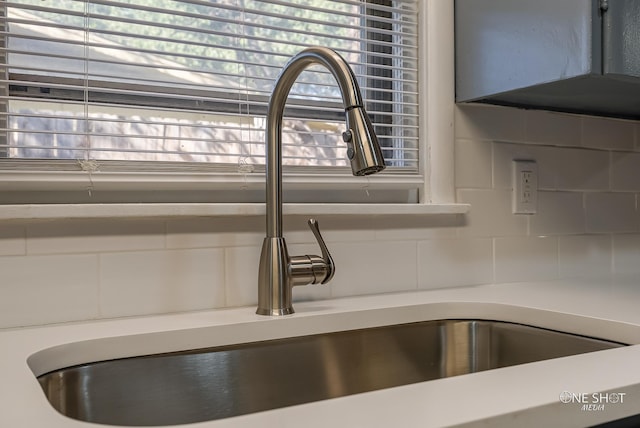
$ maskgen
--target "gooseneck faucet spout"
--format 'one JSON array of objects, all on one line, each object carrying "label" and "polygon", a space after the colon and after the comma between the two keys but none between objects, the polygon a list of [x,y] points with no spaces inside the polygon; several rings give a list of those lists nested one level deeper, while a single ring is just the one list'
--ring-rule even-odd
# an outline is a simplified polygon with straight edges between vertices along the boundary
[{"label": "gooseneck faucet spout", "polygon": [[262,315],[284,315],[293,313],[292,300],[292,287],[298,285],[326,283],[332,278],[335,271],[334,263],[322,238],[317,222],[313,219],[309,220],[309,225],[321,247],[322,257],[309,255],[289,257],[282,230],[282,122],[285,104],[292,86],[301,72],[312,64],[320,64],[327,68],[337,81],[341,93],[346,116],[347,129],[342,135],[347,147],[347,156],[350,160],[353,174],[357,176],[373,174],[385,168],[384,160],[372,125],[365,111],[359,87],[353,72],[345,60],[333,50],[321,47],[312,47],[304,50],[292,58],[285,66],[278,77],[269,102],[266,125],[266,236],[263,243],[259,269],[258,290],[258,307],[256,313]]}]

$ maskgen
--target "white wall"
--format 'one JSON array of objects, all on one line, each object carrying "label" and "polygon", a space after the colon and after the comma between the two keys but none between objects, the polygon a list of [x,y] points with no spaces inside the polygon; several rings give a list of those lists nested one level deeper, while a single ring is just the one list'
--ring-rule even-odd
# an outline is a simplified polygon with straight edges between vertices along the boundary
[{"label": "white wall", "polygon": [[[301,287],[294,289],[295,300],[315,299],[486,283],[552,279],[573,276],[639,272],[640,268],[640,225],[636,198],[640,192],[640,124],[636,122],[486,106],[465,106],[456,108],[455,171],[457,200],[473,204],[468,216],[319,216],[324,235],[337,263],[337,273],[330,285]],[[169,220],[110,220],[14,222],[0,226],[0,328],[82,320],[250,305],[256,305],[257,261],[264,231],[263,218],[242,217]],[[530,217],[511,215],[511,160],[515,158],[537,159],[540,178],[539,213]],[[292,253],[319,253],[303,217],[287,217],[284,230]]]}]

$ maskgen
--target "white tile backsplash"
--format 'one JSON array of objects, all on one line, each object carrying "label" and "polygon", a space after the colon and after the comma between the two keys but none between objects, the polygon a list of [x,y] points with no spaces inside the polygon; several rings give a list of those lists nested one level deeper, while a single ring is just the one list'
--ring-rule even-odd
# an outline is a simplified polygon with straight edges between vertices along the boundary
[{"label": "white tile backsplash", "polygon": [[584,117],[583,122],[583,135],[582,146],[602,149],[633,150],[634,146],[635,132],[635,121],[616,120],[608,118],[594,117]]},{"label": "white tile backsplash", "polygon": [[512,215],[512,190],[492,189],[483,189],[479,190],[471,189],[458,190],[458,198],[459,202],[471,204],[471,209],[469,213],[466,217],[466,225],[458,230],[461,237],[485,237],[519,235],[523,235],[527,234],[528,220],[527,216],[517,215]]},{"label": "white tile backsplash", "polygon": [[104,254],[100,254],[100,309],[103,317],[115,317],[205,309],[225,306],[224,271],[224,249],[190,249],[183,250],[128,252]]},{"label": "white tile backsplash", "polygon": [[46,256],[13,256],[0,258],[0,270],[2,277],[0,284],[0,327],[13,327],[99,318],[98,285],[98,255],[48,255]]},{"label": "white tile backsplash", "polygon": [[35,223],[27,226],[27,253],[32,254],[84,253],[117,251],[163,249],[165,245],[165,224],[161,221],[116,221],[107,223],[103,221],[89,220],[63,220],[56,223],[55,228],[48,223]]},{"label": "white tile backsplash", "polygon": [[586,229],[585,223],[584,198],[583,193],[579,192],[549,191],[540,191],[538,194],[538,205],[536,214],[529,216],[530,220],[530,234],[534,236],[547,235],[555,235],[578,234],[585,233]]},{"label": "white tile backsplash", "polygon": [[[640,124],[630,121],[478,105],[456,106],[455,179],[457,201],[472,204],[468,215],[420,216],[319,216],[319,223],[337,265],[336,277],[330,284],[293,288],[294,301],[500,282],[543,280],[566,277],[595,276],[612,272],[623,274],[640,272],[640,218],[637,205],[640,189]],[[265,227],[264,217],[196,218],[134,221],[102,219],[80,221],[14,222],[0,226],[0,328],[70,321],[238,306],[254,306],[257,302],[257,268]],[[537,215],[512,215],[511,211],[513,159],[532,159],[538,163],[539,206]],[[284,229],[291,255],[320,253],[303,216],[285,217]]]},{"label": "white tile backsplash", "polygon": [[226,300],[226,305],[232,307],[240,306],[257,305],[257,295],[258,265],[261,251],[261,247],[233,247],[225,249],[225,277],[224,281]]},{"label": "white tile backsplash", "polygon": [[640,153],[624,152],[612,152],[612,168],[611,175],[612,183],[611,188],[615,191],[637,191],[640,186]]},{"label": "white tile backsplash", "polygon": [[447,238],[455,238],[458,232],[458,228],[464,224],[465,220],[464,215],[448,215],[446,216],[410,216],[406,217],[390,216],[378,216],[373,219],[374,230],[374,234],[376,241],[387,241]]},{"label": "white tile backsplash", "polygon": [[596,193],[585,193],[585,200],[586,228],[588,233],[629,233],[638,231],[638,217],[636,207],[636,197],[634,193],[598,192]]},{"label": "white tile backsplash", "polygon": [[558,275],[558,243],[556,237],[516,237],[512,238],[495,238],[495,279],[497,283],[547,280],[556,279]]},{"label": "white tile backsplash", "polygon": [[413,290],[417,289],[417,241],[387,241],[373,244],[368,242],[338,243],[332,246],[330,250],[336,265],[336,274],[329,285],[333,297],[338,297],[378,293]]},{"label": "white tile backsplash", "polygon": [[525,121],[525,110],[491,106],[472,105],[460,105],[456,108],[455,117],[455,129],[456,139],[488,140],[497,141],[524,141]]},{"label": "white tile backsplash", "polygon": [[494,281],[493,262],[493,240],[486,238],[468,239],[445,239],[422,241],[418,243],[418,278],[419,288],[424,289],[491,283]]},{"label": "white tile backsplash", "polygon": [[581,126],[582,121],[581,116],[536,110],[528,110],[525,115],[525,141],[530,144],[541,144],[561,146],[580,146],[582,133]]},{"label": "white tile backsplash", "polygon": [[555,164],[556,178],[556,188],[564,190],[596,190],[605,191],[610,188],[610,154],[606,151],[585,149],[565,148],[558,148],[553,151]]},{"label": "white tile backsplash", "polygon": [[265,225],[265,220],[257,217],[246,217],[242,223],[231,217],[217,217],[215,218],[203,218],[172,220],[167,222],[167,236],[166,240],[167,248],[177,249],[186,248],[233,247],[237,246],[261,245],[264,233]]},{"label": "white tile backsplash", "polygon": [[492,185],[492,143],[487,141],[473,141],[460,139],[455,142],[455,165],[457,165],[455,172],[455,186],[458,188],[490,188]]},{"label": "white tile backsplash", "polygon": [[575,236],[563,236],[558,238],[559,274],[560,278],[577,277],[592,277],[603,276],[611,274],[613,270],[612,258],[613,260],[612,239],[611,235],[579,235]]},{"label": "white tile backsplash", "polygon": [[614,273],[623,275],[636,274],[640,274],[640,234],[628,234],[624,235],[613,235],[613,269]]}]

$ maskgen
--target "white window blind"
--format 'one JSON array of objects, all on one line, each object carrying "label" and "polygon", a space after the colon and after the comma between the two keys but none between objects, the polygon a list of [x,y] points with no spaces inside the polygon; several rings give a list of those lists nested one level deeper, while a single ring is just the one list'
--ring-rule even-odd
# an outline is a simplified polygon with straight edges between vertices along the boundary
[{"label": "white window blind", "polygon": [[[264,131],[266,107],[275,78],[289,58],[307,46],[318,45],[335,49],[349,62],[358,77],[368,112],[377,131],[390,174],[418,174],[417,1],[404,0],[278,0],[274,1],[228,0],[4,0],[2,8],[0,143],[0,168],[23,170],[163,171],[188,169],[199,171],[261,171],[264,163]],[[345,125],[340,94],[332,76],[319,66],[302,73],[288,100],[284,126],[283,163],[292,167],[309,164],[319,172],[348,171],[345,146],[340,137]]]}]

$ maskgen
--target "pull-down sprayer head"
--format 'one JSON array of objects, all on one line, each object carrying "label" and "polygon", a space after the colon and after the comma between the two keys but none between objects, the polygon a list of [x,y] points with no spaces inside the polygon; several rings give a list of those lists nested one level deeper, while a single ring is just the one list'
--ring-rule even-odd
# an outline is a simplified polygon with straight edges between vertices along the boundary
[{"label": "pull-down sprayer head", "polygon": [[347,131],[343,133],[343,139],[347,145],[347,155],[350,161],[353,175],[358,176],[370,175],[381,171],[386,167],[376,134],[366,112],[363,107],[354,107],[346,110],[346,117]]}]

